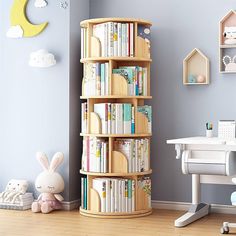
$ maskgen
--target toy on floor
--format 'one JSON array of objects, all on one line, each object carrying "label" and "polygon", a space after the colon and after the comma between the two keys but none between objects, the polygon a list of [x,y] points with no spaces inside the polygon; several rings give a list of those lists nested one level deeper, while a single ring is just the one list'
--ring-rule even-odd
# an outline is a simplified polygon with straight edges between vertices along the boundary
[{"label": "toy on floor", "polygon": [[227,39],[225,39],[224,43],[229,45],[236,44],[236,27],[234,26],[230,27],[225,27],[224,32],[224,37]]},{"label": "toy on floor", "polygon": [[[236,228],[236,223],[234,223],[224,222],[223,225],[220,230],[221,234],[227,234],[229,233],[229,229],[232,228]],[[236,192],[233,192],[231,195],[231,201],[233,206],[236,206]],[[235,185],[236,183],[236,178],[232,178],[232,181]]]},{"label": "toy on floor", "polygon": [[38,198],[37,201],[33,202],[32,207],[32,211],[36,213],[36,212],[49,213],[54,210],[57,210],[62,208],[62,204],[63,198],[60,194],[64,189],[64,181],[61,175],[55,171],[59,165],[63,162],[64,157],[63,153],[59,152],[57,152],[54,156],[49,166],[49,164],[47,156],[44,153],[38,152],[36,156],[44,171],[38,175],[35,184],[36,189],[41,193]]},{"label": "toy on floor", "polygon": [[28,182],[25,180],[19,180],[13,179],[9,181],[5,189],[6,190],[1,193],[0,194],[0,208],[5,209],[16,209],[23,210],[30,209],[30,207],[33,201],[33,197],[32,193],[26,193],[26,192],[28,188]]}]

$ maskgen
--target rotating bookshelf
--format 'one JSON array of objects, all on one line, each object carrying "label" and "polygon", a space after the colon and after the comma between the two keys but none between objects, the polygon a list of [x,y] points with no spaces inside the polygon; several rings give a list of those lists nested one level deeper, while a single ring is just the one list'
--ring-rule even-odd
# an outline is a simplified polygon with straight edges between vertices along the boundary
[{"label": "rotating bookshelf", "polygon": [[152,117],[152,108],[145,104],[145,100],[152,99],[150,92],[150,65],[151,61],[150,54],[150,32],[151,22],[140,19],[126,18],[100,18],[81,21],[81,62],[84,68],[84,74],[82,84],[81,130],[81,135],[83,139],[82,167],[80,172],[83,176],[81,180],[81,202],[80,213],[85,216],[105,218],[129,218],[145,216],[152,213],[151,202],[151,182],[150,175],[152,171],[150,167],[150,152]]}]

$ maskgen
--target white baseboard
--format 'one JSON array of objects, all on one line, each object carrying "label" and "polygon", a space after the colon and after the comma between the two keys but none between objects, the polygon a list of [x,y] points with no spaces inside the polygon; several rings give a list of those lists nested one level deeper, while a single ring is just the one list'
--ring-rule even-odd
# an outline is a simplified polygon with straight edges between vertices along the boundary
[{"label": "white baseboard", "polygon": [[[152,207],[155,209],[162,209],[171,210],[186,211],[188,210],[191,204],[192,203],[181,202],[163,201],[152,200]],[[211,204],[210,207],[210,212],[216,213],[229,214],[236,214],[236,208],[235,206],[227,205]]]},{"label": "white baseboard", "polygon": [[75,209],[79,209],[80,203],[80,199],[75,200],[70,202],[67,202],[63,201],[62,204],[62,209],[66,211],[70,211]]}]

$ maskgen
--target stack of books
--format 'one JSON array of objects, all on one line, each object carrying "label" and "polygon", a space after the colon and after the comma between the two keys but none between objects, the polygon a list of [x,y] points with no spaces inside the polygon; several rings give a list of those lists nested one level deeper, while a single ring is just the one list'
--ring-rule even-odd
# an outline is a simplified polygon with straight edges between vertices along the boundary
[{"label": "stack of books", "polygon": [[95,178],[92,183],[92,187],[98,192],[101,199],[101,212],[130,212],[135,211],[135,180],[128,179],[112,178]]},{"label": "stack of books", "polygon": [[[138,187],[135,183],[135,180],[131,179],[115,178],[94,178],[92,181],[92,188],[98,192],[100,198],[101,206],[100,211],[105,213],[114,212],[131,212],[135,211],[135,193],[136,187],[145,192],[147,196],[148,200],[148,207],[151,208],[151,177],[139,177],[138,180]],[[88,210],[87,197],[88,189],[87,178],[83,177],[81,180],[81,208]]]},{"label": "stack of books", "polygon": [[148,105],[143,105],[145,106],[138,106],[137,108],[137,112],[139,112],[143,114],[147,117],[148,121],[148,133],[152,133],[152,107]]},{"label": "stack of books", "polygon": [[108,171],[108,156],[109,146],[107,140],[101,138],[91,137],[84,137],[83,140],[83,144],[82,165],[82,170],[88,172],[92,172],[107,173]]},{"label": "stack of books", "polygon": [[128,171],[129,173],[138,172],[142,172],[147,171],[150,169],[149,162],[149,148],[150,144],[149,139],[116,139],[114,142],[114,150],[120,152],[125,155],[128,161]]},{"label": "stack of books", "polygon": [[100,103],[98,104],[94,104],[94,112],[98,114],[101,120],[102,128],[102,134],[134,134],[135,132],[135,123],[134,108],[131,104],[127,103],[121,104],[123,103]]},{"label": "stack of books", "polygon": [[99,39],[99,40],[101,44],[101,56],[104,57],[133,57],[134,55],[134,24],[132,23],[109,22],[93,25],[93,36]]},{"label": "stack of books", "polygon": [[[101,120],[102,128],[102,134],[135,134],[135,109],[133,105],[128,103],[100,103],[98,104],[94,104],[94,112],[97,113]],[[81,127],[82,133],[88,133],[88,107],[87,102],[81,104]],[[138,106],[136,111],[143,114],[147,117],[148,121],[148,133],[152,133],[152,107],[147,105],[142,106]]]},{"label": "stack of books", "polygon": [[100,95],[102,96],[111,94],[110,93],[110,87],[109,68],[109,63],[100,63],[96,62],[98,63],[86,63],[85,62],[84,67],[83,90],[82,95],[85,96],[93,96]]},{"label": "stack of books", "polygon": [[114,74],[118,74],[122,76],[126,79],[128,86],[128,88],[127,95],[132,96],[139,96],[137,95],[146,96],[147,94],[147,68],[145,68],[138,66],[122,66],[120,67],[112,70],[113,75]]}]

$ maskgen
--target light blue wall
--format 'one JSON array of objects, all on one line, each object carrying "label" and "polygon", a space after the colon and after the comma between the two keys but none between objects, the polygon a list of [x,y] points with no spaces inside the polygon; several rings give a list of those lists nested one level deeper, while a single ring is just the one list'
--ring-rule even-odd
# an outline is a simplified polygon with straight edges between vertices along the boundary
[{"label": "light blue wall", "polygon": [[[28,17],[32,22],[37,23],[48,21],[49,25],[43,33],[34,38],[14,39],[8,39],[5,35],[9,27],[9,12],[13,1],[1,1],[0,6],[0,106],[0,189],[1,192],[10,178],[28,179],[31,184],[30,190],[34,191],[33,183],[38,173],[41,173],[41,168],[35,157],[36,151],[44,151],[51,158],[56,151],[62,151],[65,155],[65,160],[63,164],[59,169],[65,179],[66,187],[63,195],[66,201],[79,198],[78,190],[70,194],[70,189],[79,188],[79,179],[73,179],[74,186],[69,186],[69,163],[72,163],[79,158],[80,152],[80,141],[76,135],[73,141],[79,147],[71,153],[70,150],[72,148],[70,144],[71,130],[78,132],[80,120],[78,118],[78,114],[74,119],[70,126],[70,117],[74,114],[69,107],[72,99],[74,107],[79,107],[79,101],[72,98],[81,91],[73,90],[69,87],[76,81],[80,81],[82,72],[78,67],[79,63],[79,56],[72,55],[73,49],[78,52],[80,45],[80,32],[79,21],[88,17],[89,12],[88,7],[89,1],[75,0],[68,1],[69,7],[65,10],[60,7],[60,1],[48,1],[48,7],[40,9],[33,6],[35,0],[30,0],[27,9],[27,13]],[[44,48],[55,54],[58,64],[51,68],[43,69],[32,68],[28,66],[28,61],[30,52]],[[74,166],[70,171],[79,170],[79,166]],[[70,27],[72,24],[75,28],[73,35]],[[75,20],[74,23],[70,24],[71,17]],[[81,2],[82,8],[77,5]],[[78,7],[77,11],[72,7]],[[76,37],[77,42],[73,41]],[[78,69],[74,69],[75,65]]]},{"label": "light blue wall", "polygon": [[[212,121],[216,127],[218,119],[236,119],[236,94],[235,90],[236,86],[236,75],[222,75],[218,73],[218,21],[231,9],[236,8],[235,0],[214,1],[216,0],[184,0],[180,1],[172,0],[97,0],[90,0],[90,18],[99,17],[134,17],[147,19],[153,22],[152,33],[152,57],[153,61],[151,69],[152,80],[151,87],[153,98],[151,103],[153,107],[153,121],[152,166],[154,173],[152,176],[153,192],[152,198],[155,200],[187,201],[191,201],[191,180],[190,176],[183,176],[180,170],[181,162],[175,160],[175,156],[174,147],[166,145],[166,139],[198,135],[204,135],[205,131],[205,122]],[[195,47],[199,48],[210,58],[211,64],[211,84],[208,86],[199,86],[187,87],[182,85],[182,59]],[[230,203],[230,195],[236,188],[232,186],[215,186],[203,185],[203,200],[209,202],[224,204]]]}]

